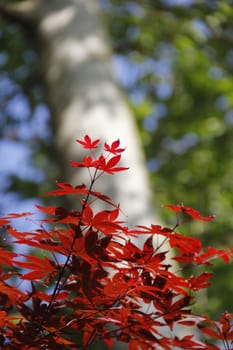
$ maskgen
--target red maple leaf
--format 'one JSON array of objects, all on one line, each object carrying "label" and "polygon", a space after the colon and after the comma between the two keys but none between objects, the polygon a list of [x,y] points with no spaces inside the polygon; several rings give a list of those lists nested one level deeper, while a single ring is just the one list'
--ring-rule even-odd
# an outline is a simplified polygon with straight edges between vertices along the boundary
[{"label": "red maple leaf", "polygon": [[55,266],[51,260],[46,257],[45,259],[42,259],[38,257],[34,256],[25,255],[21,255],[24,256],[29,260],[25,262],[19,261],[14,260],[14,263],[18,266],[28,269],[32,270],[33,271],[22,275],[21,278],[22,279],[35,280],[40,279],[49,274],[52,274],[56,272]]},{"label": "red maple leaf", "polygon": [[115,155],[119,154],[117,153],[121,153],[126,149],[124,148],[119,148],[120,142],[121,141],[117,140],[115,141],[110,145],[106,143],[105,142],[104,147],[105,151],[106,151]]},{"label": "red maple leaf", "polygon": [[114,174],[115,172],[119,172],[124,170],[128,170],[128,167],[116,167],[116,165],[120,162],[121,156],[119,155],[113,156],[110,160],[106,161],[105,157],[102,155],[101,155],[98,160],[99,160],[98,169],[103,171],[109,174]]},{"label": "red maple leaf", "polygon": [[56,182],[57,186],[61,189],[54,190],[45,194],[44,196],[56,195],[60,195],[75,194],[75,195],[80,194],[88,194],[89,192],[89,191],[84,184],[82,185],[75,186],[75,187],[67,183],[58,182],[58,181]]},{"label": "red maple leaf", "polygon": [[164,207],[176,212],[183,212],[188,215],[194,219],[204,221],[210,221],[214,219],[215,217],[214,215],[206,216],[201,216],[199,212],[196,210],[190,207],[185,206],[182,204],[180,205],[164,205]]},{"label": "red maple leaf", "polygon": [[225,341],[228,340],[233,340],[233,330],[232,328],[233,314],[225,312],[224,313],[219,320],[220,321],[213,321],[206,317],[206,319],[204,322],[204,324],[202,323],[199,324],[198,327],[202,332],[213,339],[217,339]]},{"label": "red maple leaf", "polygon": [[13,265],[13,258],[14,258],[18,256],[18,254],[10,251],[4,250],[3,247],[0,247],[0,260],[1,266],[4,265],[14,266]]},{"label": "red maple leaf", "polygon": [[97,139],[92,141],[90,137],[87,135],[85,135],[84,140],[77,139],[76,142],[77,142],[83,146],[83,148],[89,149],[93,149],[98,147],[98,143],[100,142],[100,139]]},{"label": "red maple leaf", "polygon": [[120,226],[120,222],[116,221],[117,218],[119,214],[119,208],[109,211],[111,210],[105,210],[101,211],[94,215],[94,213],[91,207],[87,205],[84,210],[83,213],[82,217],[82,221],[85,225],[90,226],[103,233],[107,235],[110,234],[115,233],[119,230],[120,231],[124,229]]},{"label": "red maple leaf", "polygon": [[190,289],[196,291],[201,289],[206,288],[210,285],[210,282],[209,281],[212,276],[212,273],[209,273],[205,272],[196,277],[193,277],[189,278],[189,285]]},{"label": "red maple leaf", "polygon": [[86,156],[84,157],[82,162],[78,162],[72,161],[70,162],[71,166],[76,167],[80,167],[89,168],[91,167],[98,168],[99,162],[98,160],[94,160],[91,156]]}]

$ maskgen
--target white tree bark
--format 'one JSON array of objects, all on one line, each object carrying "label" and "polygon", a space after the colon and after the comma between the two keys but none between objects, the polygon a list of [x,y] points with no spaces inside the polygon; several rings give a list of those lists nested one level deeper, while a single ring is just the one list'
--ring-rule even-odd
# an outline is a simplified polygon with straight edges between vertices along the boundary
[{"label": "white tree bark", "polygon": [[151,201],[151,191],[148,179],[142,148],[139,139],[134,118],[128,107],[120,90],[117,86],[112,71],[110,46],[102,25],[97,0],[28,0],[0,7],[0,11],[23,23],[28,22],[39,37],[39,46],[38,50],[41,57],[41,72],[46,88],[47,101],[52,113],[52,118],[55,134],[55,145],[63,170],[62,179],[76,185],[87,181],[86,172],[71,168],[68,164],[72,160],[78,160],[82,155],[79,148],[75,142],[76,138],[82,138],[87,134],[92,138],[99,138],[109,142],[120,139],[122,146],[127,148],[122,157],[122,165],[131,168],[127,171],[111,176],[104,177],[98,183],[98,190],[112,197],[115,202],[121,204],[122,211],[128,215],[124,218],[130,225],[147,224],[158,222]]},{"label": "white tree bark", "polygon": [[[103,176],[97,183],[98,190],[112,198],[116,203],[120,203],[122,211],[128,215],[122,219],[127,220],[130,225],[149,224],[155,221],[155,215],[151,202],[151,194],[142,149],[139,140],[134,119],[121,93],[114,80],[111,64],[111,53],[107,39],[100,21],[96,0],[70,0],[62,1],[56,0],[52,1],[40,0],[40,4],[45,12],[41,18],[38,29],[41,41],[41,46],[43,74],[47,88],[49,105],[52,111],[55,130],[55,136],[56,148],[64,163],[64,176],[67,181],[73,184],[86,183],[86,170],[71,169],[67,172],[69,160],[78,160],[82,155],[74,141],[78,138],[83,138],[86,133],[93,138],[99,138],[110,142],[119,138],[126,150],[123,155],[122,166],[129,166],[130,170],[111,176]],[[128,345],[117,342],[113,349],[126,349]]]},{"label": "white tree bark", "polygon": [[[52,113],[52,118],[55,134],[55,145],[63,171],[59,180],[77,184],[86,183],[87,173],[76,168],[72,169],[68,164],[71,160],[78,161],[83,155],[75,141],[78,137],[82,139],[87,133],[93,139],[99,138],[109,142],[120,139],[122,147],[127,147],[123,154],[122,165],[130,168],[129,170],[112,176],[105,176],[98,180],[96,189],[112,198],[116,203],[120,203],[122,212],[126,214],[122,219],[126,221],[131,225],[159,223],[155,209],[152,205],[150,187],[142,147],[140,143],[134,118],[127,105],[122,94],[115,81],[111,64],[111,49],[102,25],[97,0],[27,0],[15,4],[3,10],[9,15],[16,18],[22,22],[29,22],[38,35],[39,41],[39,51],[41,58],[41,73],[47,90],[47,101]],[[117,350],[121,349],[118,343]]]},{"label": "white tree bark", "polygon": [[38,30],[41,46],[41,59],[46,87],[48,101],[52,111],[55,131],[55,137],[56,147],[64,163],[64,178],[73,184],[78,184],[86,181],[86,172],[68,168],[68,161],[80,159],[79,148],[75,142],[76,138],[83,138],[86,133],[91,137],[109,141],[119,139],[126,150],[123,156],[122,165],[131,167],[128,171],[112,176],[103,177],[102,181],[98,181],[98,189],[112,197],[117,203],[121,203],[122,211],[128,214],[127,220],[132,225],[155,222],[155,214],[152,208],[150,189],[142,150],[139,140],[134,119],[121,93],[114,80],[111,64],[111,52],[109,48],[109,44],[100,21],[96,0],[56,0],[50,1],[40,0],[38,4],[37,17],[39,12]]}]

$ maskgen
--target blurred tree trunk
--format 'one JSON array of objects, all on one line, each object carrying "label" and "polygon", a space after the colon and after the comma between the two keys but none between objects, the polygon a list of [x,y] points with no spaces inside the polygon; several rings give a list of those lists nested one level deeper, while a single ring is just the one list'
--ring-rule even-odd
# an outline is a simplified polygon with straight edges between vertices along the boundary
[{"label": "blurred tree trunk", "polygon": [[[130,168],[129,170],[114,176],[104,176],[97,182],[98,190],[112,198],[116,203],[120,203],[123,212],[128,215],[122,219],[128,221],[130,225],[149,224],[155,221],[154,211],[151,204],[151,196],[143,152],[139,140],[134,119],[127,105],[121,92],[115,83],[111,65],[111,52],[107,38],[100,20],[99,11],[96,0],[38,0],[29,0],[15,5],[8,9],[9,14],[29,23],[38,36],[39,45],[38,49],[41,60],[41,71],[46,90],[47,101],[52,113],[52,122],[54,129],[55,146],[62,171],[61,180],[75,184],[86,183],[87,174],[81,170],[73,169],[68,166],[69,160],[78,160],[82,155],[78,146],[74,141],[78,138],[83,138],[86,133],[92,138],[99,138],[110,142],[119,138],[123,147],[127,147],[123,156],[122,165]],[[126,349],[127,345],[118,343],[114,344],[114,349]]]},{"label": "blurred tree trunk", "polygon": [[70,168],[68,164],[70,160],[78,160],[81,156],[79,148],[75,142],[76,138],[83,138],[86,133],[92,138],[100,138],[111,142],[119,138],[123,147],[127,147],[123,156],[122,165],[130,167],[129,170],[115,176],[105,176],[98,183],[98,190],[112,197],[116,203],[121,203],[121,208],[127,215],[124,219],[132,225],[155,222],[155,214],[151,204],[151,195],[143,153],[138,136],[134,119],[114,78],[111,65],[111,49],[101,21],[97,0],[28,0],[22,2],[10,4],[5,10],[6,14],[22,23],[29,24],[38,37],[38,50],[41,60],[41,72],[46,90],[47,102],[51,111],[55,146],[62,171],[61,180],[67,181],[73,184],[79,184],[86,181],[87,174],[79,170]]},{"label": "blurred tree trunk", "polygon": [[[123,155],[123,166],[129,166],[130,170],[118,175],[104,177],[102,181],[98,182],[98,187],[102,192],[111,196],[117,203],[121,203],[122,209],[126,213],[131,224],[151,222],[154,218],[150,200],[150,193],[143,155],[133,117],[128,108],[121,93],[114,80],[111,64],[111,53],[106,35],[100,22],[96,1],[92,0],[64,1],[39,1],[44,13],[39,23],[38,29],[41,40],[41,53],[43,73],[48,94],[48,99],[53,115],[56,147],[59,155],[63,160],[65,170],[69,161],[79,158],[78,148],[74,140],[87,134],[94,138],[111,141],[119,138],[126,151]],[[69,172],[64,174],[67,180],[74,184],[85,181],[86,173],[68,168]]]},{"label": "blurred tree trunk", "polygon": [[[127,220],[130,225],[158,223],[154,208],[152,207],[150,187],[142,147],[139,140],[135,121],[114,78],[111,65],[111,49],[102,24],[97,2],[93,0],[28,0],[8,6],[2,10],[8,17],[29,25],[35,32],[38,38],[38,50],[41,60],[41,73],[46,91],[47,101],[51,111],[55,146],[62,171],[60,180],[76,184],[86,182],[87,173],[67,166],[70,160],[79,160],[82,156],[79,148],[75,142],[76,138],[82,138],[87,134],[92,138],[99,138],[110,142],[120,138],[122,147],[127,147],[123,156],[122,165],[131,168],[121,174],[99,178],[97,190],[111,197],[116,203],[120,203],[122,211],[128,215],[122,219]],[[118,349],[127,347],[118,343],[114,348]]]}]

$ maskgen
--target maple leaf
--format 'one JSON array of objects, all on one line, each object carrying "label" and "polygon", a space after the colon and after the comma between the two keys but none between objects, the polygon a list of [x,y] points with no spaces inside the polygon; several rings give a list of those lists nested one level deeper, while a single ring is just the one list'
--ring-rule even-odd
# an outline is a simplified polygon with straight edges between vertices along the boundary
[{"label": "maple leaf", "polygon": [[9,224],[9,220],[6,218],[0,218],[0,227],[2,227]]},{"label": "maple leaf", "polygon": [[209,281],[213,274],[205,272],[203,273],[197,277],[193,277],[189,278],[188,283],[189,281],[189,288],[192,290],[196,291],[201,289],[206,288],[210,285],[210,283]]},{"label": "maple leaf", "polygon": [[105,210],[101,211],[94,215],[94,213],[92,209],[88,204],[84,209],[82,217],[82,221],[85,225],[90,226],[103,233],[108,235],[109,234],[116,233],[114,232],[125,230],[120,226],[120,222],[114,220],[118,219],[117,218],[119,214],[119,208],[112,210]]},{"label": "maple leaf", "polygon": [[194,261],[192,262],[199,264],[203,264],[210,265],[210,263],[209,261],[218,257],[222,259],[226,264],[229,264],[232,257],[232,252],[221,249],[217,249],[213,247],[208,247],[205,252],[199,255],[194,257]]},{"label": "maple leaf", "polygon": [[220,339],[222,338],[220,334],[218,332],[211,328],[203,325],[199,325],[198,328],[205,334],[212,338],[216,339]]},{"label": "maple leaf", "polygon": [[140,344],[137,340],[133,339],[131,339],[128,345],[129,350],[141,350],[142,348]]},{"label": "maple leaf", "polygon": [[4,250],[3,247],[0,247],[0,260],[1,266],[3,265],[7,265],[12,266],[14,265],[13,258],[17,257],[18,255],[18,254],[13,252]]},{"label": "maple leaf", "polygon": [[49,274],[53,274],[56,273],[56,267],[52,261],[46,257],[45,259],[40,258],[35,256],[25,255],[21,255],[28,259],[29,260],[25,262],[19,261],[14,260],[14,263],[18,266],[28,269],[33,270],[33,271],[22,275],[20,279],[31,280],[37,280],[42,278]]},{"label": "maple leaf", "polygon": [[81,194],[88,194],[89,192],[89,191],[83,183],[83,185],[75,186],[75,187],[67,183],[57,182],[56,181],[57,186],[61,189],[54,190],[47,193],[43,196],[55,195],[59,195],[76,194],[74,195]]},{"label": "maple leaf", "polygon": [[214,215],[206,216],[201,216],[199,212],[196,210],[190,207],[184,206],[183,204],[181,205],[164,205],[164,207],[176,212],[183,212],[191,217],[196,220],[205,221],[210,221],[214,219],[215,217]]},{"label": "maple leaf", "polygon": [[89,191],[90,194],[95,197],[103,201],[116,208],[119,208],[119,205],[113,202],[111,198],[107,196],[102,194],[102,193],[94,191]]},{"label": "maple leaf", "polygon": [[120,143],[119,139],[115,141],[110,145],[106,143],[104,143],[104,150],[115,155],[119,154],[117,153],[121,153],[126,149],[124,148],[119,148]]},{"label": "maple leaf", "polygon": [[88,168],[93,167],[98,169],[99,163],[99,161],[94,159],[90,156],[86,156],[82,159],[84,160],[81,162],[72,161],[70,162],[71,166],[76,167],[81,167],[81,168],[83,167]]},{"label": "maple leaf", "polygon": [[125,279],[125,277],[123,273],[117,273],[112,277],[112,281],[108,280],[108,282],[104,288],[104,294],[112,298],[117,298],[122,296],[131,291],[135,290],[135,281],[133,280],[129,280]]},{"label": "maple leaf", "polygon": [[224,312],[219,321],[213,321],[206,317],[204,324],[202,323],[199,324],[198,327],[202,332],[212,338],[221,340],[225,341],[230,340],[228,341],[233,340],[233,326],[232,328],[233,315],[232,313]]},{"label": "maple leaf", "polygon": [[204,349],[206,350],[206,346],[200,342],[196,341],[193,339],[193,335],[187,335],[181,338],[175,337],[172,342],[173,347],[178,347],[178,348],[187,350],[188,349],[194,349],[199,350]]},{"label": "maple leaf", "polygon": [[128,170],[128,167],[116,167],[116,165],[120,162],[121,156],[122,155],[118,155],[114,156],[107,161],[103,155],[101,155],[98,160],[99,162],[97,167],[98,169],[103,171],[106,173],[110,174],[114,174],[115,172],[119,172],[124,170]]},{"label": "maple leaf", "polygon": [[92,149],[97,148],[100,141],[100,139],[97,139],[92,141],[90,137],[87,135],[85,135],[84,138],[84,140],[77,139],[76,142],[77,142],[83,146],[83,148],[90,149]]},{"label": "maple leaf", "polygon": [[[49,303],[51,299],[52,295],[53,294],[47,294],[38,290],[37,290],[35,294],[33,295],[39,298],[41,300],[45,301]],[[65,291],[63,291],[56,294],[56,301],[64,300],[68,298],[69,292]]]},{"label": "maple leaf", "polygon": [[86,246],[85,237],[83,236],[77,239],[76,240],[72,251],[73,255],[77,256],[77,257],[81,258],[91,265],[96,263],[96,259],[95,259],[88,254],[86,248]]},{"label": "maple leaf", "polygon": [[5,282],[0,280],[0,293],[5,295],[9,300],[12,305],[15,305],[21,301],[25,300],[26,298],[26,294],[25,294],[17,288],[8,284]]},{"label": "maple leaf", "polygon": [[25,217],[33,215],[33,213],[31,212],[25,212],[21,213],[11,213],[7,215],[6,219],[15,219],[23,217]]},{"label": "maple leaf", "polygon": [[36,206],[40,211],[50,215],[54,215],[54,216],[56,215],[56,211],[57,207],[55,206],[44,206],[36,205]]},{"label": "maple leaf", "polygon": [[178,252],[185,256],[193,256],[201,251],[202,245],[200,239],[187,236],[184,236],[178,233],[173,233],[173,234],[169,236],[169,242],[171,247],[173,248],[177,248]]},{"label": "maple leaf", "polygon": [[142,230],[133,230],[130,232],[137,234],[157,234],[162,235],[166,237],[170,237],[173,232],[173,230],[169,228],[165,227],[160,226],[162,225],[157,225],[151,224],[151,226],[149,227],[142,225],[137,225],[136,227]]}]

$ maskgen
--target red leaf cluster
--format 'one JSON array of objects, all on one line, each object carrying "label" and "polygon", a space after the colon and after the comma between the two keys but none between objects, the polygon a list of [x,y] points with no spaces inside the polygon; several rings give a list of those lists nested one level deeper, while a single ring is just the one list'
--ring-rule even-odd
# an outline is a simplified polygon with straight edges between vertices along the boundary
[{"label": "red leaf cluster", "polygon": [[[97,179],[104,174],[112,174],[127,169],[119,164],[123,150],[118,139],[111,144],[104,143],[102,155],[95,158],[94,150],[100,146],[100,140],[92,140],[87,134],[83,140],[76,140],[83,147],[91,152],[79,162],[71,162],[74,167],[86,167],[92,181],[89,186],[83,184],[75,186],[65,183],[57,182],[58,188],[48,194],[54,196],[75,195],[81,206],[80,211],[57,206],[36,207],[47,216],[39,222],[38,229],[31,232],[21,232],[13,227],[12,221],[20,217],[27,217],[30,213],[10,214],[0,220],[0,226],[9,236],[9,242],[4,241],[0,248],[0,296],[1,300],[0,323],[0,348],[7,350],[21,349],[25,350],[50,349],[48,350],[92,349],[96,341],[101,339],[110,350],[115,341],[125,342],[130,350],[169,349],[221,349],[217,345],[195,339],[195,327],[207,337],[221,341],[226,348],[230,350],[230,343],[233,339],[232,322],[233,314],[225,313],[217,323],[205,317],[192,314],[191,306],[195,301],[196,292],[209,287],[212,273],[204,272],[184,277],[182,273],[174,272],[167,258],[169,246],[174,249],[173,259],[184,265],[209,265],[217,258],[221,258],[225,263],[229,263],[233,254],[232,249],[226,250],[210,247],[204,251],[200,239],[185,236],[175,230],[157,225],[139,226],[132,230],[123,222],[119,220],[120,208],[107,195],[94,191],[93,187]],[[198,211],[183,205],[167,205],[166,207],[178,213],[183,212],[196,220],[211,221],[213,216],[202,216]],[[110,208],[95,212],[92,206],[93,200],[104,201]],[[32,254],[15,253],[12,248],[23,244],[31,248]],[[130,237],[135,237],[147,234],[144,245],[139,247],[131,241]],[[190,335],[181,336],[176,333],[177,326],[190,327]],[[155,236],[162,236],[167,244],[155,245]],[[32,287],[24,287],[24,281],[30,281]],[[91,166],[95,171],[90,173]]]}]

